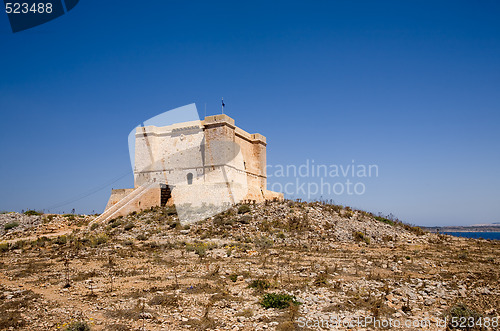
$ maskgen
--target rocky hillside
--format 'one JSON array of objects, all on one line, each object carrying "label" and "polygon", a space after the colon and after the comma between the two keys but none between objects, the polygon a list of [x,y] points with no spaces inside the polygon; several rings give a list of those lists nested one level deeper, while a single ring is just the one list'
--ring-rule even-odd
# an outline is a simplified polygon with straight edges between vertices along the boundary
[{"label": "rocky hillside", "polygon": [[[381,329],[372,324],[351,324],[368,318],[405,323],[430,323],[428,329],[445,329],[452,316],[480,317],[493,322],[500,310],[499,267],[500,245],[498,241],[476,240],[426,233],[419,228],[365,212],[328,204],[287,201],[237,206],[197,224],[180,225],[174,208],[158,208],[88,226],[94,216],[5,214],[0,217],[3,229],[0,244],[0,292],[1,302],[0,329],[124,330],[288,330],[313,328],[314,321],[339,321],[358,330]],[[414,324],[407,330],[421,330]],[[14,221],[19,225],[4,227]]]},{"label": "rocky hillside", "polygon": [[0,240],[14,240],[20,238],[43,236],[44,235],[53,236],[58,233],[70,233],[73,229],[84,226],[94,218],[94,216],[78,215],[68,214],[64,215],[54,214],[44,214],[33,211],[29,211],[23,214],[14,212],[0,214]]},{"label": "rocky hillside", "polygon": [[[132,240],[139,235],[146,235],[147,239],[160,242],[168,239],[177,241],[183,234],[186,238],[209,239],[223,242],[234,241],[260,246],[262,241],[267,241],[269,245],[302,246],[314,249],[328,246],[332,247],[341,242],[346,243],[385,244],[390,246],[398,242],[424,243],[429,239],[420,228],[411,226],[398,221],[376,216],[370,213],[336,205],[290,201],[284,202],[270,202],[258,204],[245,204],[236,206],[223,213],[194,224],[183,226],[179,223],[174,208],[160,208],[111,220],[104,224],[94,225],[89,231],[102,233],[103,231],[120,240]],[[128,231],[123,231],[125,227],[129,227]]]}]

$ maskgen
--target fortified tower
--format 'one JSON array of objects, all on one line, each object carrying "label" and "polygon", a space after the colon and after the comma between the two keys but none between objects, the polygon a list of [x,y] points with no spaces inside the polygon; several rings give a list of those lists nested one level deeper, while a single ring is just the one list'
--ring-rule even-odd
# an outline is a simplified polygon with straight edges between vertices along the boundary
[{"label": "fortified tower", "polygon": [[259,133],[251,134],[236,126],[234,119],[224,114],[205,117],[203,121],[184,122],[162,127],[153,126],[137,127],[135,135],[134,189],[113,189],[104,213],[115,217],[155,206],[170,205],[175,204],[178,210],[181,205],[188,204],[195,207],[203,205],[232,204],[244,200],[253,200],[257,202],[275,199],[283,199],[283,194],[267,191],[266,156],[266,138]]}]

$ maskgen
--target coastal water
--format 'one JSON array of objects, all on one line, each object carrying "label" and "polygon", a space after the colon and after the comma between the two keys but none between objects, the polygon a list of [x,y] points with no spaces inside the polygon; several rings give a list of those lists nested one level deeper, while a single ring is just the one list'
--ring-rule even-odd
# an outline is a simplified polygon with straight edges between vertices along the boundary
[{"label": "coastal water", "polygon": [[500,240],[500,232],[441,232],[441,233],[460,237],[473,238],[478,239],[476,238],[489,239],[496,240]]}]

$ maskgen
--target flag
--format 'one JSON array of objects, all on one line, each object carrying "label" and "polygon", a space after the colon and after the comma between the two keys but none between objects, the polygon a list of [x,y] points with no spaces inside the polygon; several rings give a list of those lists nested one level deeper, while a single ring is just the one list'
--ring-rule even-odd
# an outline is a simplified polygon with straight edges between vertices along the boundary
[{"label": "flag", "polygon": [[225,107],[225,104],[222,98],[222,107]]}]

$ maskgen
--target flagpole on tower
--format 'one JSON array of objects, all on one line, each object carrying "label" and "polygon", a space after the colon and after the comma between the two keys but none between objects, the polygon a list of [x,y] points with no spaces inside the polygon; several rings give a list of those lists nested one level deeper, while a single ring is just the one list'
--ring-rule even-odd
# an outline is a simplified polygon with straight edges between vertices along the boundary
[{"label": "flagpole on tower", "polygon": [[222,114],[224,114],[224,109],[225,105],[222,97],[222,101],[221,99],[222,103],[221,107],[222,105]]}]

